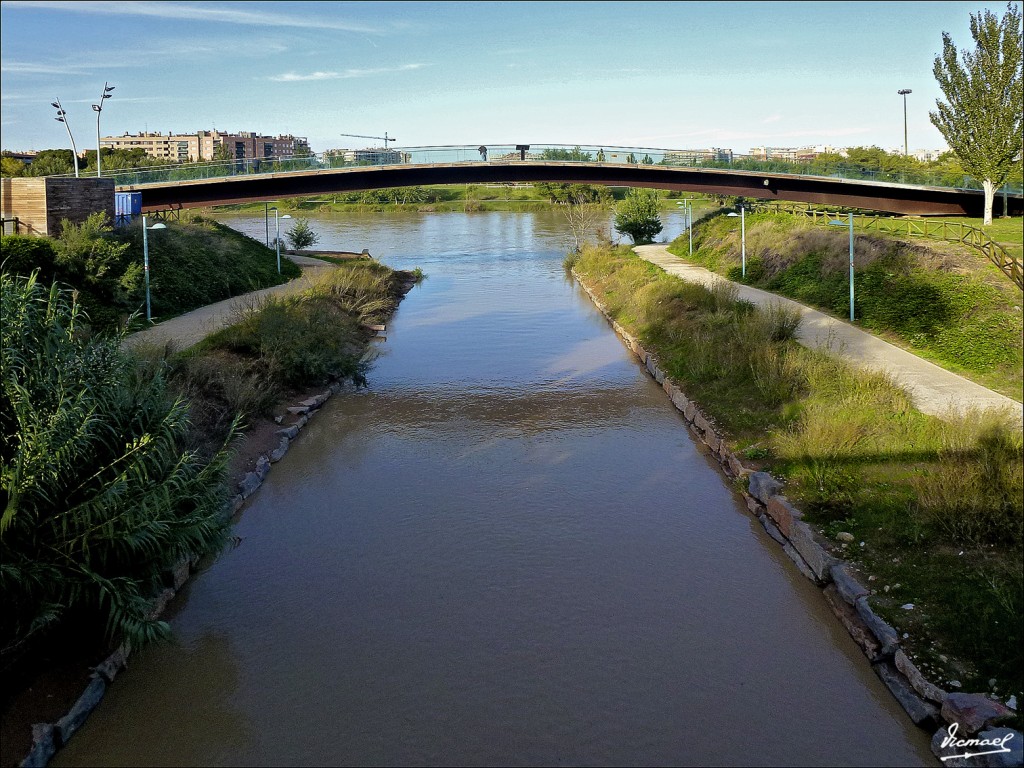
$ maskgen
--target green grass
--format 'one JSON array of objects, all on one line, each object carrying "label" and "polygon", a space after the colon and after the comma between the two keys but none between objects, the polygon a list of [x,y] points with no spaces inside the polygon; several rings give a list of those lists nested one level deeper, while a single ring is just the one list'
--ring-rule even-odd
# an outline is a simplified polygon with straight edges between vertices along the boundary
[{"label": "green grass", "polygon": [[[754,466],[765,468],[786,481],[786,494],[806,512],[808,520],[831,534],[851,531],[859,544],[841,556],[858,564],[891,590],[878,598],[879,607],[908,638],[907,647],[931,664],[948,655],[935,682],[942,686],[955,677],[969,690],[986,690],[988,678],[997,678],[1002,692],[1024,689],[1024,668],[1021,664],[1024,581],[1019,565],[1024,554],[1024,446],[1019,429],[990,416],[972,414],[953,424],[914,411],[909,396],[883,375],[855,370],[839,359],[798,345],[793,339],[794,319],[783,312],[764,313],[735,298],[735,286],[710,291],[670,276],[626,250],[589,247],[574,260],[577,273],[601,294],[612,315],[658,355],[661,366],[715,421],[728,444]],[[912,614],[898,607],[914,601]]]},{"label": "green grass", "polygon": [[[1018,401],[1024,399],[1024,354],[1021,292],[979,253],[965,246],[858,233],[855,237],[855,292],[856,324],[893,343]],[[742,282],[786,296],[844,319],[849,317],[848,237],[846,233],[816,226],[785,214],[751,214],[746,221],[747,268],[745,277],[741,274],[739,226],[735,219],[717,216],[698,223],[694,233],[694,261],[737,282]],[[689,243],[680,238],[668,250],[689,260]]]}]

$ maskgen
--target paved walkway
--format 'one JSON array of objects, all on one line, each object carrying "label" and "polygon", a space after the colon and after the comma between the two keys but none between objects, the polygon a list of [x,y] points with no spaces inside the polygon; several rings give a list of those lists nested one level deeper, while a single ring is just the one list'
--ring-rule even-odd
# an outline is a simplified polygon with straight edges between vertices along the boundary
[{"label": "paved walkway", "polygon": [[128,348],[143,346],[164,346],[170,343],[177,352],[189,348],[217,330],[230,324],[239,310],[254,300],[269,295],[287,295],[309,288],[324,270],[332,268],[332,264],[317,259],[295,255],[287,255],[289,259],[301,267],[303,271],[301,276],[284,284],[260,290],[221,301],[156,324],[150,328],[134,333],[125,339],[124,346]]},{"label": "paved walkway", "polygon": [[[799,343],[812,348],[825,348],[863,368],[887,372],[910,394],[916,407],[923,412],[940,417],[951,412],[963,412],[971,408],[1007,410],[1014,415],[1018,423],[1024,422],[1022,404],[935,365],[849,324],[791,300],[752,287],[736,284],[741,298],[760,306],[776,303],[798,310],[803,317],[796,335]],[[639,256],[680,278],[707,286],[725,279],[703,268],[686,263],[669,253],[666,245],[647,245],[634,248]]]}]

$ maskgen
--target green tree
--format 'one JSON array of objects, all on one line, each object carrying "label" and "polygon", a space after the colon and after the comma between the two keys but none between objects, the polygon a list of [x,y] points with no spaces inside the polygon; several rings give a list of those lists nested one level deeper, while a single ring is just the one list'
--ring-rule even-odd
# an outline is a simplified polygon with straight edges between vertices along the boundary
[{"label": "green tree", "polygon": [[314,245],[319,242],[320,238],[319,234],[312,230],[307,219],[303,218],[297,218],[292,228],[287,232],[286,236],[293,250],[300,250]]},{"label": "green tree", "polygon": [[659,215],[658,199],[655,191],[644,189],[631,189],[623,200],[618,203],[615,209],[614,227],[617,231],[630,237],[635,244],[649,243],[663,228]]},{"label": "green tree", "polygon": [[965,170],[982,182],[985,197],[984,224],[991,225],[993,201],[996,188],[1004,182],[1015,165],[1020,163],[1024,136],[1022,125],[1024,106],[1022,31],[1022,15],[1020,7],[1010,2],[1002,19],[987,10],[970,16],[970,27],[976,50],[959,52],[949,34],[943,31],[943,53],[934,60],[933,73],[947,101],[936,100],[937,111],[929,113],[930,118],[959,158]]},{"label": "green tree", "polygon": [[69,149],[51,149],[38,152],[26,171],[26,175],[33,176],[44,176],[74,173],[73,151]]},{"label": "green tree", "polygon": [[228,454],[222,449],[208,462],[188,448],[187,403],[169,398],[160,365],[145,367],[120,350],[121,335],[87,339],[80,330],[85,318],[72,290],[42,287],[34,278],[0,274],[0,335],[2,339],[2,378],[0,382],[0,551],[0,668],[7,672],[35,637],[65,620],[75,620],[75,631],[91,629],[138,644],[167,633],[167,626],[150,616],[149,598],[162,588],[162,574],[182,559],[217,552],[226,541],[228,522],[223,481]]},{"label": "green tree", "polygon": [[23,161],[9,156],[5,155],[0,158],[0,174],[4,177],[20,177],[26,175],[27,166]]}]

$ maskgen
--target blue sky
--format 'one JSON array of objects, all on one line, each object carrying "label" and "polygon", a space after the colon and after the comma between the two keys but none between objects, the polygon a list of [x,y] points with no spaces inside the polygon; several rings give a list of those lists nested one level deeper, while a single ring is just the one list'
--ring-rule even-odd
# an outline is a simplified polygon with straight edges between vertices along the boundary
[{"label": "blue sky", "polygon": [[692,148],[719,146],[745,153],[751,146],[903,146],[903,100],[895,91],[906,87],[910,149],[946,146],[927,117],[940,94],[930,70],[946,30],[961,48],[971,45],[968,16],[985,8],[1002,15],[1006,3],[942,2],[461,2],[451,3],[209,2],[74,2],[3,2],[0,6],[2,148],[20,150],[68,146],[67,135],[49,103],[59,96],[80,149],[95,146],[96,120],[91,108],[106,80],[117,88],[101,113],[104,136],[143,131],[249,130],[307,136],[314,150],[375,143],[340,137],[341,133],[394,136],[399,146],[520,143]]}]

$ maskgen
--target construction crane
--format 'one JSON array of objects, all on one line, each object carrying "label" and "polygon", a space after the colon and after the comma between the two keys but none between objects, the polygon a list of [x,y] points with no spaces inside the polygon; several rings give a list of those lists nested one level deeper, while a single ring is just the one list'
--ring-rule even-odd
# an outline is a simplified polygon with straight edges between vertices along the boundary
[{"label": "construction crane", "polygon": [[348,134],[340,134],[340,136],[380,140],[378,141],[384,141],[385,150],[389,147],[388,142],[393,142],[397,139],[388,137],[387,131],[383,137],[375,136],[371,136]]}]

